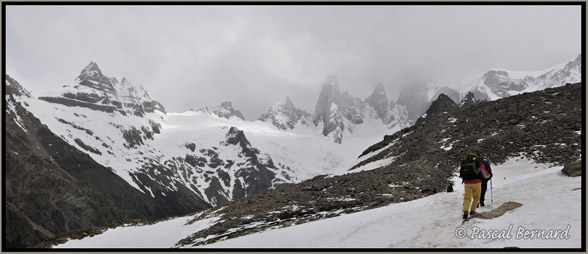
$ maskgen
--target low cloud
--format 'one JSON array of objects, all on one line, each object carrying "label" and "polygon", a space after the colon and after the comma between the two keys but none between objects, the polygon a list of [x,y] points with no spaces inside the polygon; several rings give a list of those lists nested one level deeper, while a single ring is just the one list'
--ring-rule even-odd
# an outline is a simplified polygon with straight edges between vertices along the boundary
[{"label": "low cloud", "polygon": [[322,82],[330,75],[337,75],[341,88],[359,97],[367,97],[377,82],[383,82],[390,96],[395,99],[403,87],[439,80],[458,86],[481,75],[490,68],[499,67],[515,70],[540,70],[575,58],[581,49],[581,6],[576,6],[337,6],[189,6],[6,6],[6,34],[7,72],[29,89],[41,91],[72,81],[89,61],[96,61],[106,75],[127,78],[141,84],[172,112],[207,106],[214,106],[225,100],[231,100],[244,114],[247,119],[256,119],[274,103],[290,96],[296,105],[312,113]]}]

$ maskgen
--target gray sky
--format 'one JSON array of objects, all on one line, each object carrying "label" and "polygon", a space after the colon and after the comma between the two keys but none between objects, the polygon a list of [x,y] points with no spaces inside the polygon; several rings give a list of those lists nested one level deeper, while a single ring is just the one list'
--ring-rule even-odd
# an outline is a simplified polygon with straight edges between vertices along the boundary
[{"label": "gray sky", "polygon": [[250,120],[257,118],[274,103],[290,96],[295,105],[312,113],[322,84],[329,75],[337,75],[341,89],[361,98],[369,96],[377,82],[383,82],[390,98],[396,100],[402,87],[430,81],[444,81],[455,85],[472,80],[482,75],[490,68],[499,67],[512,70],[541,70],[575,58],[581,52],[581,6],[444,6],[435,6],[6,6],[6,71],[27,89],[39,92],[72,82],[82,69],[91,61],[97,62],[105,75],[120,78],[125,77],[144,86],[152,97],[164,104],[167,110],[176,112],[201,107],[218,105],[227,99]]}]

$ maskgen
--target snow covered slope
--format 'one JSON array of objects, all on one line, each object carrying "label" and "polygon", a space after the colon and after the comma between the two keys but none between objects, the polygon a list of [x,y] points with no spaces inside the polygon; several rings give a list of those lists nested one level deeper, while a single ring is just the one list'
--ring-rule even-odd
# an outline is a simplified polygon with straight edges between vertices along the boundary
[{"label": "snow covered slope", "polygon": [[[516,246],[522,248],[581,248],[581,189],[581,177],[570,178],[561,174],[561,167],[552,167],[546,164],[537,164],[522,158],[515,157],[500,165],[493,165],[494,174],[492,195],[489,189],[486,197],[488,206],[479,209],[480,212],[490,210],[491,196],[495,207],[505,202],[514,201],[524,205],[493,220],[473,219],[463,225],[461,223],[461,209],[463,198],[463,188],[456,178],[456,192],[448,193],[441,193],[417,200],[389,205],[384,207],[298,225],[256,233],[203,246],[205,248],[460,248],[499,248]],[[192,224],[185,223],[200,215],[192,215],[158,223],[153,225],[123,227],[108,230],[102,234],[79,240],[71,240],[54,248],[140,248],[144,247],[157,248],[182,247],[175,244],[190,233],[209,227],[216,218],[209,217]],[[526,229],[565,230],[569,224],[569,239],[523,239],[517,236],[517,230],[521,228]],[[503,239],[480,239],[479,233],[472,237],[474,230],[507,230],[513,224],[512,237]],[[458,238],[455,234],[462,226],[466,231],[466,237]]]},{"label": "snow covered slope", "polygon": [[[537,165],[520,158],[513,158],[504,164],[494,167],[495,179],[493,185],[494,208],[507,201],[516,201],[524,206],[492,220],[473,219],[462,226],[468,232],[462,240],[454,235],[455,231],[462,227],[460,217],[463,198],[463,186],[457,185],[454,193],[442,193],[417,200],[362,212],[276,230],[269,230],[265,232],[219,242],[204,247],[224,248],[253,247],[296,248],[446,248],[500,248],[512,246],[524,248],[581,248],[581,190],[573,190],[581,187],[581,177],[571,178],[560,174],[561,167],[550,168],[546,165]],[[536,239],[517,239],[517,229],[521,227],[527,229],[566,229],[570,224],[569,239],[548,240]],[[479,239],[481,234],[472,235],[476,227],[482,230],[503,229],[507,230],[511,224],[514,228],[510,239]],[[489,211],[490,206],[479,208],[479,211]],[[490,190],[488,190],[486,203],[490,204]]]}]

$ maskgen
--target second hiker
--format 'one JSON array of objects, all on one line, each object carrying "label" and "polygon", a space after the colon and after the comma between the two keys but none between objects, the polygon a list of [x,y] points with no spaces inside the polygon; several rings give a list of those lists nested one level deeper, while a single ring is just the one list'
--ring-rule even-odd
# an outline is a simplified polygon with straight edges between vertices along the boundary
[{"label": "second hiker", "polygon": [[490,177],[488,178],[481,177],[481,193],[480,197],[479,206],[483,207],[486,205],[484,204],[485,198],[485,194],[487,189],[488,181],[492,178],[493,174],[491,169],[490,164],[487,160],[483,158],[481,154],[479,154],[481,159],[481,164],[488,173],[489,173]]}]

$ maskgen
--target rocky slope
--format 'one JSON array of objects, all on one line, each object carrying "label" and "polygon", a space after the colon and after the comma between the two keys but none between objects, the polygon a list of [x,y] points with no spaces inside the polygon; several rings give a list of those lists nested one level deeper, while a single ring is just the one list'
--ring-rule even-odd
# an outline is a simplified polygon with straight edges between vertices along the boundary
[{"label": "rocky slope", "polygon": [[283,188],[271,190],[230,203],[222,208],[209,210],[199,216],[196,220],[218,216],[219,220],[211,226],[195,233],[179,242],[177,246],[196,246],[261,231],[265,229],[287,226],[377,207],[391,203],[408,201],[446,190],[462,159],[471,150],[481,151],[492,164],[504,163],[508,158],[523,156],[538,162],[562,165],[580,160],[582,151],[582,84],[578,83],[536,92],[523,94],[489,102],[483,102],[468,108],[460,108],[446,96],[441,96],[430,110],[430,115],[423,119],[421,123],[384,137],[384,140],[368,148],[360,157],[362,161],[350,170],[349,174],[329,176],[318,176],[310,180]]}]

